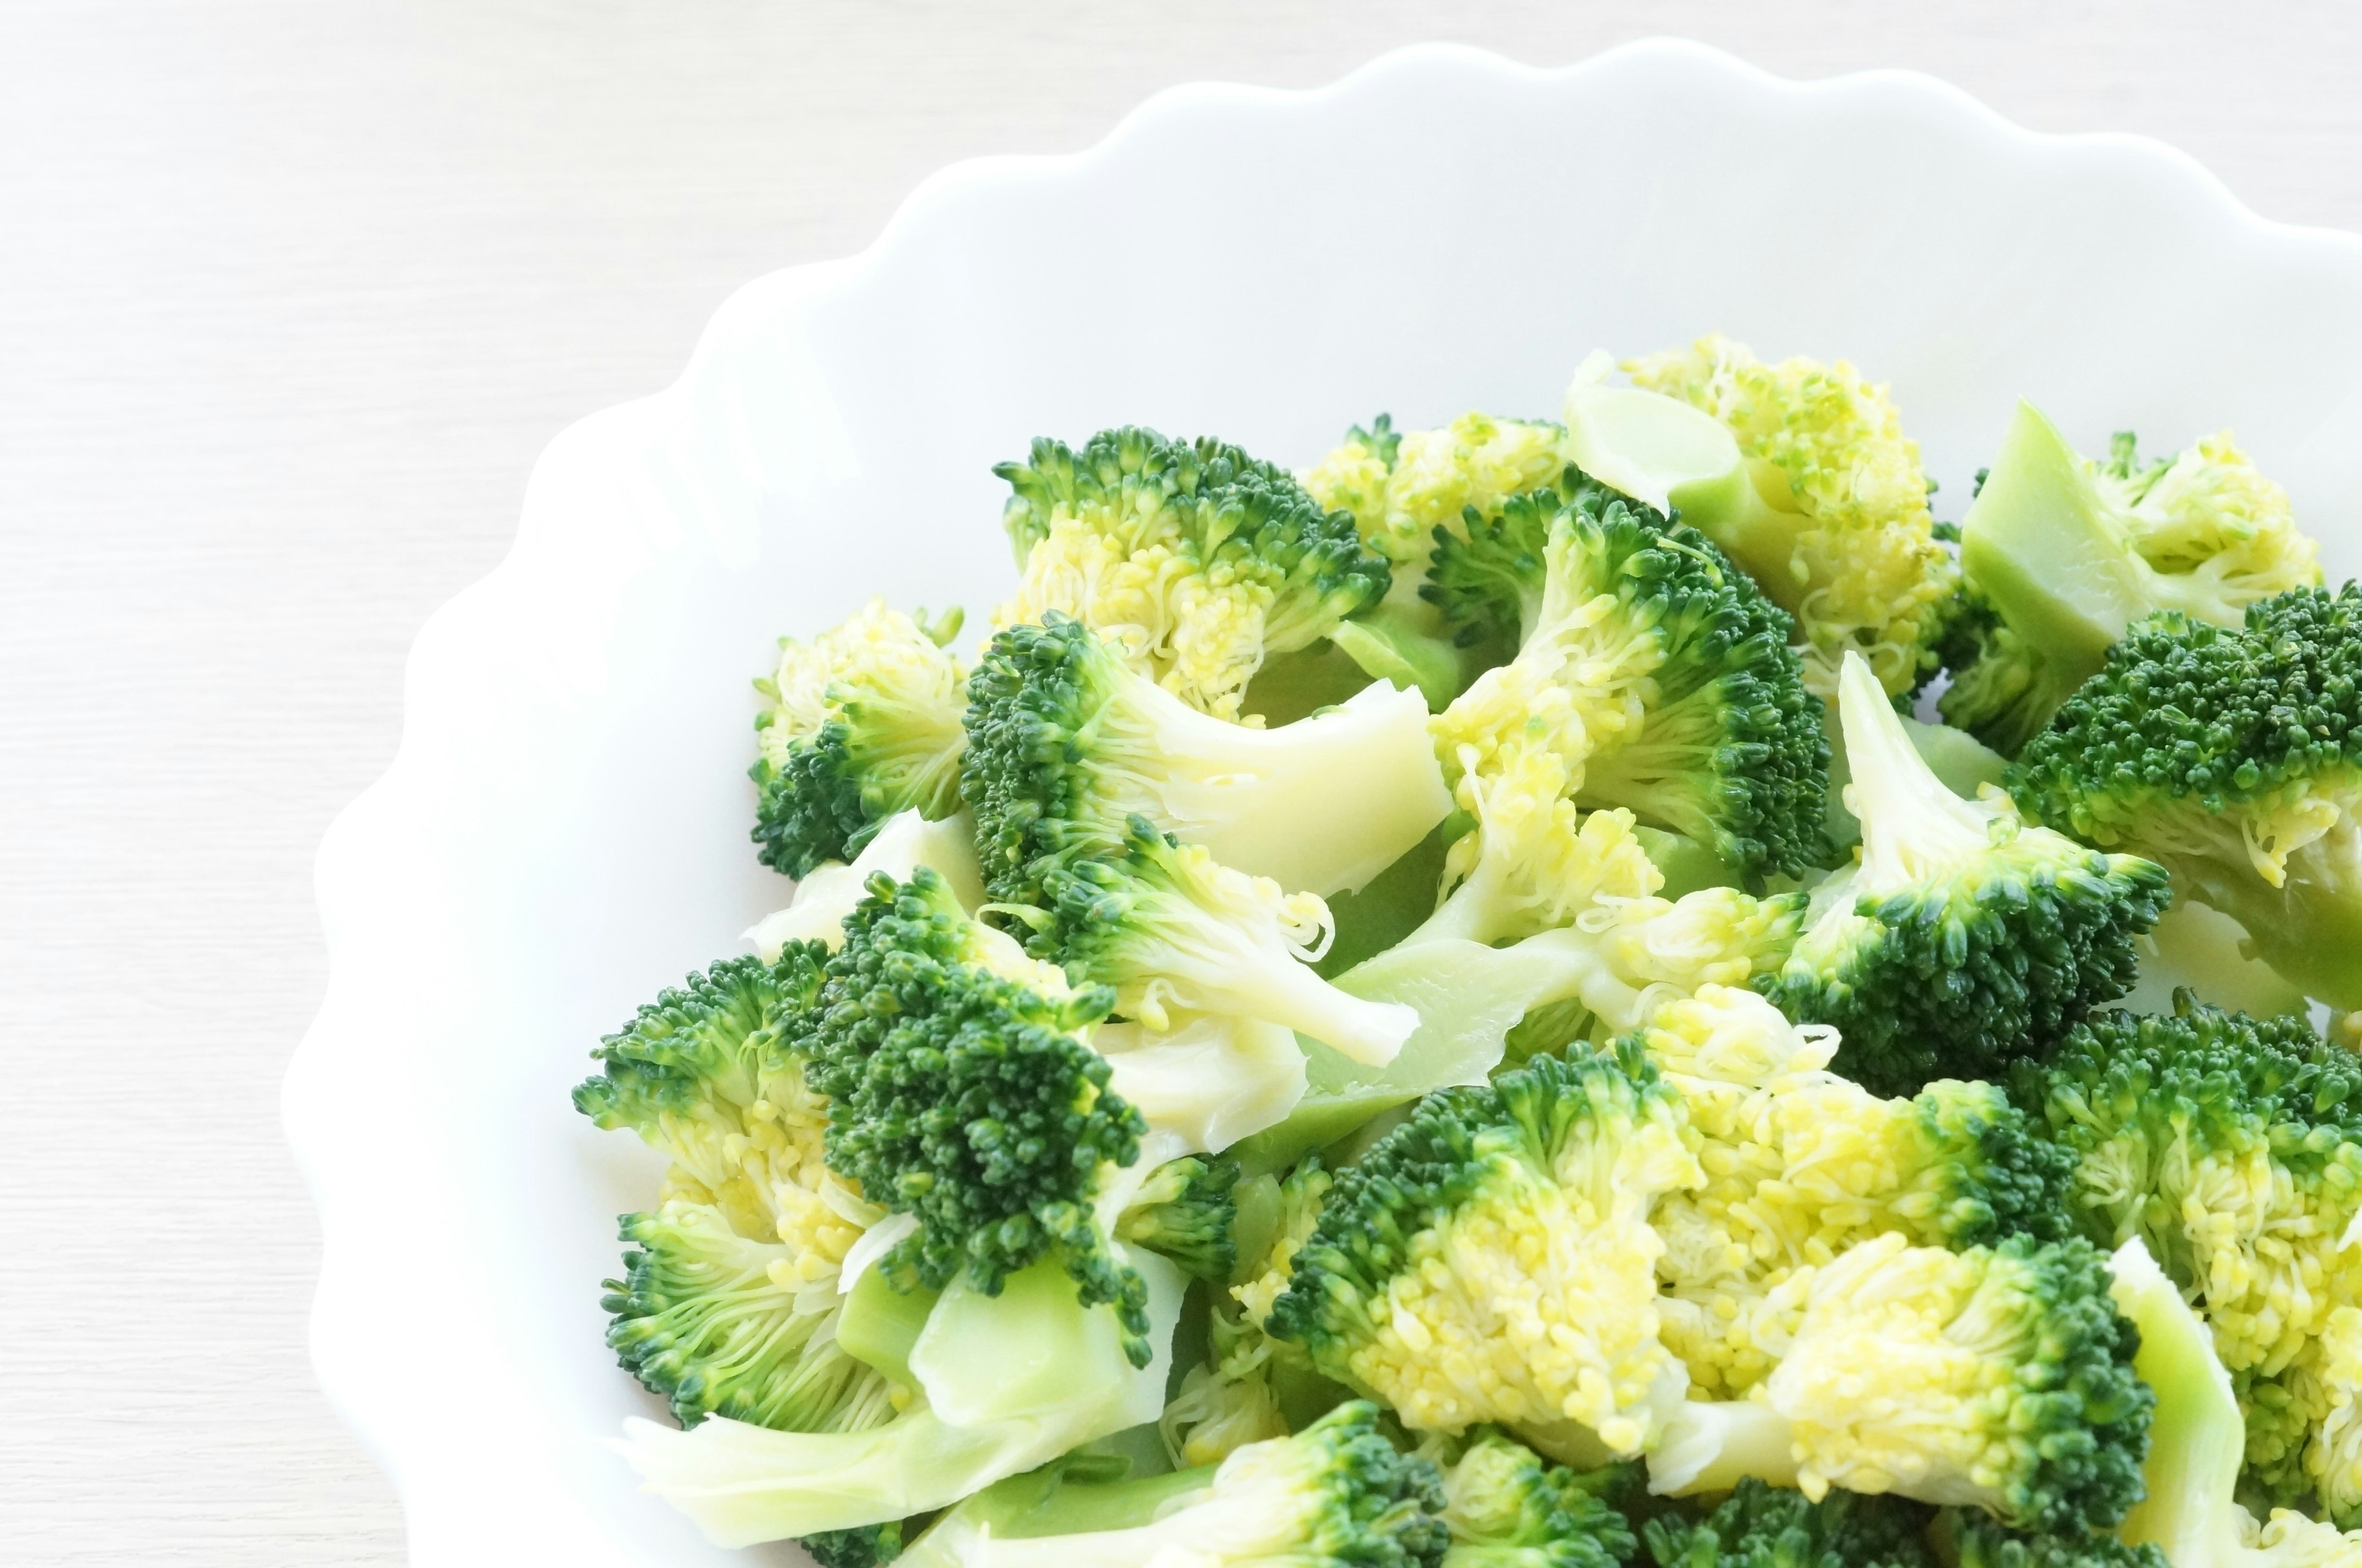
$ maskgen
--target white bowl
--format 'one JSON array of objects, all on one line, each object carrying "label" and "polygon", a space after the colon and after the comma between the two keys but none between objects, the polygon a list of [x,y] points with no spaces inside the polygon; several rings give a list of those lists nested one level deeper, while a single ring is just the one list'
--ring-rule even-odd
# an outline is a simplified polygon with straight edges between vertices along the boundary
[{"label": "white bowl", "polygon": [[1376,410],[1419,427],[1470,407],[1546,416],[1588,350],[1650,351],[1719,328],[1769,355],[1845,356],[1891,384],[1955,519],[2017,395],[2034,396],[2088,450],[2121,426],[2166,449],[2227,423],[2291,495],[2339,580],[2362,564],[2362,240],[2262,223],[2184,156],[2136,138],[2036,138],[1931,79],[1890,72],[1794,85],[1695,46],[1651,42],[1546,72],[1457,47],[1404,50],[1318,93],[1196,85],[1160,95],[1086,155],[965,163],[927,182],[866,255],[764,278],[723,306],[674,388],[580,422],[542,456],[511,557],[430,620],[413,653],[400,756],[330,830],[318,866],[332,981],[285,1086],[286,1124],[322,1210],[326,1253],[312,1335],[320,1380],[400,1486],[418,1564],[731,1562],[635,1483],[606,1442],[625,1415],[656,1409],[603,1348],[599,1282],[619,1267],[613,1217],[650,1200],[656,1162],[569,1109],[591,1044],[661,987],[723,955],[788,891],[748,845],[751,692],[780,632],[814,632],[880,591],[904,604],[990,606],[1013,578],[989,466],[1044,432],[1074,439],[1117,422],[1223,436],[1277,460],[1302,464]]}]

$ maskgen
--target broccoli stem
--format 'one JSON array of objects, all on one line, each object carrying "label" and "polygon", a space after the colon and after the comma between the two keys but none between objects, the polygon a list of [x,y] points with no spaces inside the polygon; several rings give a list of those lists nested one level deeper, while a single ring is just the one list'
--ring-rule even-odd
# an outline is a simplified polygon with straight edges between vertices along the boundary
[{"label": "broccoli stem", "polygon": [[1948,867],[1973,857],[1990,846],[1992,812],[1962,801],[1938,778],[1912,741],[1866,659],[1847,658],[1839,678],[1841,723],[1851,778],[1846,804],[1863,827],[1862,856],[1846,890],[1857,897],[1876,897],[1920,885]]},{"label": "broccoli stem", "polygon": [[2160,1546],[2175,1568],[2228,1568],[2243,1556],[2234,1496],[2246,1441],[2246,1426],[2227,1373],[2217,1354],[2211,1335],[2136,1236],[2111,1258],[2112,1295],[2118,1309],[2139,1331],[2134,1371],[2158,1395],[2144,1474],[2147,1495],[2127,1513],[2118,1533],[2125,1543]]},{"label": "broccoli stem", "polygon": [[1780,1486],[1795,1487],[1800,1469],[1794,1452],[1792,1424],[1767,1405],[1752,1400],[1685,1402],[1668,1417],[1660,1446],[1649,1455],[1650,1490],[1653,1495],[1683,1496],[1729,1490],[1749,1475]]}]

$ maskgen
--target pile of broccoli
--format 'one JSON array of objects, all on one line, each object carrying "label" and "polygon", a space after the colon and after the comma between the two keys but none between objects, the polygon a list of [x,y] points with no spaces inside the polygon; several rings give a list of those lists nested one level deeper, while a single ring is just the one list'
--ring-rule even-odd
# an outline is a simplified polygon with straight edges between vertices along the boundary
[{"label": "pile of broccoli", "polygon": [[876,600],[837,628],[783,642],[756,722],[754,843],[796,887],[734,955],[661,993],[602,1045],[574,1103],[600,1127],[635,1132],[668,1165],[604,1296],[609,1347],[671,1416],[627,1423],[630,1464],[721,1545],[795,1540],[827,1568],[2203,1568],[2362,1565],[2362,587],[2327,588],[2289,501],[2223,433],[2148,462],[2125,435],[2091,460],[2022,404],[1953,529],[1888,392],[1846,363],[1772,362],[1713,336],[1680,350],[1581,368],[1556,420],[1468,413],[1429,430],[1374,418],[1298,474],[1224,441],[1122,426],[999,466],[1018,580],[983,635]]}]

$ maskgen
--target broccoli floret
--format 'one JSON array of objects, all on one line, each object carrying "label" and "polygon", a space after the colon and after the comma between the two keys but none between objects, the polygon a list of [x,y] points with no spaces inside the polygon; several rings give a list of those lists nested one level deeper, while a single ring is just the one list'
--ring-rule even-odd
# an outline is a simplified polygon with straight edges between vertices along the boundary
[{"label": "broccoli floret", "polygon": [[790,877],[802,878],[823,862],[851,860],[889,816],[915,807],[932,820],[948,816],[958,807],[966,673],[957,657],[944,648],[962,619],[956,609],[932,624],[891,609],[879,598],[846,623],[806,643],[784,637],[776,673],[755,683],[767,703],[756,719],[759,754],[749,771],[759,790],[754,835],[761,862]]},{"label": "broccoli floret", "polygon": [[1388,415],[1379,415],[1368,431],[1355,426],[1342,443],[1303,476],[1305,487],[1320,503],[1350,513],[1369,547],[1397,564],[1396,595],[1417,591],[1439,537],[1463,535],[1471,513],[1480,521],[1496,513],[1512,496],[1560,482],[1566,465],[1562,427],[1547,422],[1512,420],[1471,412],[1437,429],[1405,433],[1393,430]]},{"label": "broccoli floret", "polygon": [[813,1082],[831,1098],[827,1158],[876,1202],[919,1223],[876,1264],[900,1287],[940,1287],[963,1275],[989,1294],[1010,1275],[1054,1253],[1065,1264],[1085,1304],[1113,1303],[1134,1365],[1149,1362],[1145,1283],[1118,1257],[1097,1208],[1112,1173],[1137,1160],[1144,1124],[1135,1110],[1108,1090],[1109,1066],[1077,1034],[1108,1014],[1114,998],[1104,987],[1069,992],[1055,968],[1026,959],[1009,938],[972,921],[934,872],[922,867],[901,885],[880,873],[845,925],[845,945],[828,960],[812,1034]]},{"label": "broccoli floret", "polygon": [[2132,624],[2157,611],[2178,610],[2198,621],[2235,629],[2248,604],[2321,581],[2315,544],[2296,529],[2286,493],[2257,471],[2225,431],[2170,458],[2145,466],[2136,458],[2131,435],[2118,434],[2105,464],[2083,459],[2043,414],[2022,401],[2000,451],[1961,526],[1963,574],[1975,606],[1956,636],[1954,684],[1940,701],[1946,718],[2012,755],[2043,728],[2059,705],[2103,666],[2108,650]]},{"label": "broccoli floret", "polygon": [[1774,1487],[1748,1476],[1711,1513],[1694,1521],[1668,1517],[1649,1521],[1643,1534],[1657,1568],[1938,1568],[1926,1538],[1933,1509],[1904,1498],[1831,1490],[1816,1501],[1796,1491]]},{"label": "broccoli floret", "polygon": [[1937,1533],[1949,1543],[1959,1568],[2176,1568],[2155,1545],[2127,1545],[2114,1535],[2092,1530],[2070,1529],[2048,1532],[2014,1530],[1982,1514],[1954,1509],[1937,1526]]},{"label": "broccoli floret", "polygon": [[1237,1450],[1215,1469],[1132,1482],[1065,1484],[1016,1517],[980,1524],[954,1512],[915,1551],[965,1568],[1142,1568],[1180,1556],[1214,1565],[1289,1563],[1303,1568],[1435,1568],[1447,1542],[1440,1481],[1430,1461],[1399,1452],[1381,1431],[1376,1407],[1354,1401],[1295,1435],[1271,1439]]},{"label": "broccoli floret", "polygon": [[1118,1240],[1161,1254],[1195,1277],[1227,1285],[1239,1263],[1234,1228],[1237,1213],[1233,1194],[1240,1176],[1236,1162],[1191,1156],[1171,1160],[1155,1167],[1129,1199],[1114,1229]]},{"label": "broccoli floret", "polygon": [[1803,1304],[1796,1329],[1777,1364],[1748,1401],[1679,1405],[1650,1461],[1652,1490],[1678,1495],[1725,1488],[1749,1474],[1819,1496],[1833,1486],[1982,1508],[2013,1529],[2061,1535],[2112,1529],[2141,1495],[2152,1397],[2131,1366],[2138,1336],[2112,1303],[2105,1258],[2081,1237],[2041,1244],[2022,1236],[1964,1251],[1916,1246],[1891,1231],[1797,1276],[1786,1288]]},{"label": "broccoli floret", "polygon": [[1041,878],[1041,905],[1015,907],[1011,913],[1033,925],[1029,949],[1065,965],[1070,976],[1112,988],[1115,1006],[1157,1031],[1170,1027],[1175,1011],[1266,1021],[1294,1029],[1359,1062],[1380,1066],[1394,1059],[1420,1020],[1407,1005],[1368,1001],[1323,980],[1311,967],[1331,933],[1325,904],[1310,894],[1285,895],[1270,879],[1245,876],[1216,862],[1203,846],[1176,844],[1136,815],[1120,852],[1053,867]]},{"label": "broccoli floret", "polygon": [[1454,1433],[1478,1423],[1501,1424],[1555,1458],[1580,1463],[1638,1452],[1651,1437],[1666,1388],[1678,1390],[1679,1366],[1658,1340],[1653,1270],[1663,1246],[1647,1219],[1659,1194],[1699,1183],[1703,1173],[1683,1146],[1676,1098],[1641,1057],[1630,1052],[1573,1060],[1541,1057],[1483,1088],[1436,1092],[1335,1181],[1311,1238],[1293,1254],[1290,1283],[1270,1310],[1269,1331],[1303,1347],[1319,1372],[1389,1403],[1409,1430]]},{"label": "broccoli floret", "polygon": [[797,1540],[821,1568],[882,1568],[901,1555],[904,1521],[897,1520],[879,1525],[822,1532]]},{"label": "broccoli floret", "polygon": [[1340,708],[1273,730],[1253,729],[1199,713],[1129,668],[1109,639],[1054,612],[1043,624],[1010,626],[996,636],[970,682],[969,755],[962,789],[975,812],[988,887],[1003,902],[1037,903],[1049,867],[1121,849],[1135,814],[1209,852],[1223,865],[1321,895],[1363,884],[1419,842],[1451,808],[1427,735],[1426,707],[1416,695],[1374,683]]},{"label": "broccoli floret", "polygon": [[2346,1009],[2362,1002],[2362,586],[2298,591],[2248,607],[2243,627],[2230,631],[2171,612],[2137,623],[2109,650],[2104,668],[2082,686],[2018,760],[2009,785],[2028,815],[2102,845],[2117,845],[2165,864],[2184,893],[2230,914],[2246,928],[2258,956],[2311,994]]},{"label": "broccoli floret", "polygon": [[2362,1060],[2315,1037],[2302,1018],[2256,1020],[2198,1005],[2186,996],[2173,1017],[2108,1014],[2070,1033],[2049,1064],[2020,1067],[2011,1091],[2080,1162],[2070,1208],[2090,1235],[2111,1245],[2138,1237],[2204,1317],[2245,1410],[2251,1479],[2281,1502],[2316,1492],[2334,1518],[2362,1515],[2362,1468],[2347,1429],[2362,1383],[2362,1359],[2341,1354],[2347,1332],[2361,1331],[2362,1255],[2343,1244],[2362,1210]]},{"label": "broccoli floret", "polygon": [[976,853],[974,818],[964,808],[941,821],[928,821],[914,808],[886,821],[851,863],[829,862],[817,867],[798,880],[789,904],[762,920],[744,934],[766,961],[774,960],[789,942],[819,942],[833,950],[843,944],[842,921],[862,900],[869,876],[880,870],[900,881],[922,864],[940,873],[965,908],[980,908],[986,899]]},{"label": "broccoli floret", "polygon": [[1625,1491],[1637,1489],[1636,1465],[1617,1465],[1584,1473],[1548,1462],[1522,1444],[1494,1431],[1481,1432],[1445,1474],[1443,1518],[1451,1540],[1443,1557],[1444,1568],[1610,1568],[1630,1561],[1639,1544],[1616,1501]]},{"label": "broccoli floret", "polygon": [[[1796,618],[1807,653],[1807,677],[1816,691],[1832,691],[1844,652],[1861,654],[1890,695],[1909,692],[1930,676],[1958,569],[1934,534],[1929,483],[1887,392],[1842,361],[1830,366],[1799,357],[1766,366],[1743,346],[1709,335],[1689,348],[1625,363],[1636,387],[1701,409],[1727,429],[1737,449],[1707,460],[1698,434],[1669,429],[1664,409],[1581,378],[1568,398],[1571,458],[1595,477],[1653,504],[1670,504],[1721,547]],[[1655,494],[1618,478],[1618,468],[1675,475],[1680,482]]]},{"label": "broccoli floret", "polygon": [[1804,1269],[1890,1231],[1920,1244],[1965,1249],[2020,1234],[2053,1240],[2070,1232],[2063,1198],[2076,1162],[2040,1135],[1993,1085],[1941,1081],[1912,1099],[1883,1099],[1825,1069],[1838,1044],[1832,1030],[1794,1026],[1757,994],[1710,986],[1665,1008],[1633,1039],[1682,1096],[1694,1148],[1707,1175],[1703,1187],[1665,1196],[1653,1220],[1667,1247],[1659,1267],[1664,1341],[1688,1365],[1694,1385],[1722,1399],[1744,1397],[1767,1375],[1794,1328],[1798,1302],[1783,1287]]},{"label": "broccoli floret", "polygon": [[2019,1053],[2039,1053],[2094,1005],[2123,995],[2137,976],[2134,940],[2154,923],[2168,900],[2166,872],[2134,855],[2101,855],[2050,829],[2024,825],[1998,790],[1977,801],[1961,801],[1936,778],[1909,740],[1866,662],[1849,656],[1841,680],[1840,712],[1853,778],[1850,800],[1865,834],[1860,859],[1814,889],[1807,929],[1785,965],[1760,988],[1794,1019],[1836,1025],[1845,1037],[1837,1068],[1882,1092],[1911,1092],[1934,1077],[1981,1077]]},{"label": "broccoli floret", "polygon": [[1077,450],[1055,440],[1035,440],[1027,461],[995,468],[1014,491],[1003,516],[1024,572],[1017,594],[995,613],[997,626],[1035,622],[1056,610],[1108,635],[1143,673],[1192,707],[1223,718],[1236,717],[1244,689],[1266,656],[1303,648],[1330,635],[1344,618],[1384,599],[1391,580],[1385,560],[1363,547],[1350,517],[1316,502],[1286,472],[1212,438],[1180,443],[1142,427],[1098,432]]},{"label": "broccoli floret", "polygon": [[[1515,659],[1481,676],[1433,724],[1438,748],[1452,774],[1497,772],[1512,751],[1548,748],[1568,767],[1572,797],[1586,807],[1625,807],[1644,822],[1708,845],[1725,863],[1751,875],[1801,870],[1818,853],[1828,751],[1818,702],[1808,692],[1788,640],[1790,622],[1700,535],[1682,525],[1651,526],[1618,499],[1595,510],[1558,506],[1549,523],[1543,594]],[[1551,507],[1548,495],[1514,504]]]},{"label": "broccoli floret", "polygon": [[1647,525],[1662,530],[1671,525],[1665,514],[1634,502],[1571,467],[1555,482],[1505,498],[1487,513],[1472,507],[1456,529],[1438,529],[1427,581],[1418,588],[1421,597],[1437,608],[1462,643],[1518,646],[1541,624],[1546,591],[1549,540],[1554,518],[1562,507],[1597,519],[1612,506],[1624,508]]}]

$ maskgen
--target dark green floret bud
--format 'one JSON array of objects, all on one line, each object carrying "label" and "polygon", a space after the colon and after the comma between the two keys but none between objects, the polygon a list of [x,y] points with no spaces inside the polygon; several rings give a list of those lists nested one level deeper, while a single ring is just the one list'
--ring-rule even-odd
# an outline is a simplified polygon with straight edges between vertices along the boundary
[{"label": "dark green floret bud", "polygon": [[1649,1520],[1642,1533],[1656,1568],[1938,1568],[1926,1535],[1934,1509],[1891,1495],[1865,1496],[1832,1489],[1816,1503],[1794,1490],[1774,1487],[1748,1476],[1712,1511],[1693,1521],[1675,1516]]}]

